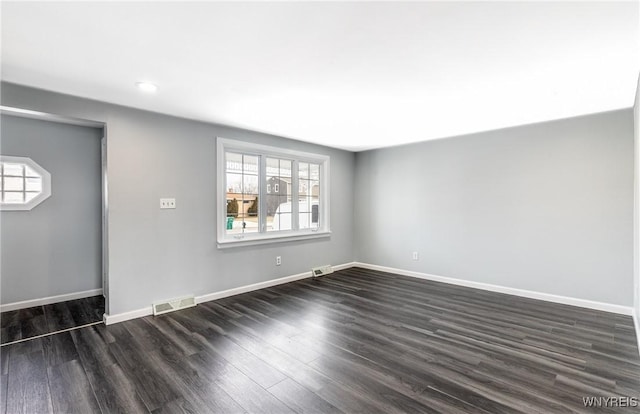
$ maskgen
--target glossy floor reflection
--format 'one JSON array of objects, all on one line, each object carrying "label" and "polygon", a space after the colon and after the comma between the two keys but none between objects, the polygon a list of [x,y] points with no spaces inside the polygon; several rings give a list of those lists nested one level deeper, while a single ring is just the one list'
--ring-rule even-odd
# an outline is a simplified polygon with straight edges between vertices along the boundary
[{"label": "glossy floor reflection", "polygon": [[0,313],[0,342],[4,344],[88,324],[102,321],[105,310],[105,298],[102,295],[17,310]]},{"label": "glossy floor reflection", "polygon": [[[109,326],[98,325],[4,347],[1,354],[2,413],[30,412],[223,413],[286,413],[290,412],[343,413],[442,412],[505,413],[605,412],[584,407],[582,397],[599,395],[640,397],[640,361],[631,320],[627,317],[354,268],[315,280],[304,280],[203,304],[196,307],[156,317],[148,317]],[[610,412],[637,412],[637,408],[619,408]]]}]

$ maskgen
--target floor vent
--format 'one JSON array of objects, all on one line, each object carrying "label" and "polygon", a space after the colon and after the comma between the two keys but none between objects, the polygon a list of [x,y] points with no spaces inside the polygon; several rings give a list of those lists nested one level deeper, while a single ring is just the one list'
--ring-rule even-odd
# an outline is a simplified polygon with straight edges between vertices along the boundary
[{"label": "floor vent", "polygon": [[178,310],[196,306],[195,298],[192,294],[191,296],[187,296],[173,299],[167,301],[159,302],[153,304],[153,314],[158,315]]},{"label": "floor vent", "polygon": [[329,274],[333,273],[333,269],[331,265],[327,265],[323,266],[312,268],[312,276],[315,277],[323,276]]}]

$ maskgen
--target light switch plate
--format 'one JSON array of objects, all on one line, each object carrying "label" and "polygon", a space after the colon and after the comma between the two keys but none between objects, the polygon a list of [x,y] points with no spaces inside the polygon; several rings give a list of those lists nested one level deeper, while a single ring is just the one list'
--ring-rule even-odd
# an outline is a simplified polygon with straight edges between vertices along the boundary
[{"label": "light switch plate", "polygon": [[175,198],[161,198],[160,201],[160,209],[175,209],[176,207],[176,203]]}]

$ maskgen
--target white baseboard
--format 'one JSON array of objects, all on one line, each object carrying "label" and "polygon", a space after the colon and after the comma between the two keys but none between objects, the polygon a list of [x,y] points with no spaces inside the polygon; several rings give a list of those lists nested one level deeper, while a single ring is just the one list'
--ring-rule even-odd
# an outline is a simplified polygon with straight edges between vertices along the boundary
[{"label": "white baseboard", "polygon": [[103,289],[94,289],[90,290],[59,295],[36,299],[9,303],[0,305],[0,312],[10,311],[55,303],[78,299],[100,295],[103,293]]},{"label": "white baseboard", "polygon": [[153,308],[150,304],[149,306],[144,308],[135,310],[112,315],[106,314],[106,312],[103,316],[103,321],[105,325],[109,325],[122,322],[133,319],[149,316],[153,314]]},{"label": "white baseboard", "polygon": [[494,292],[507,294],[545,301],[569,305],[630,316],[634,314],[633,307],[606,303],[539,292],[484,283],[435,275],[382,266],[365,263],[355,262],[354,266],[412,277],[433,281],[485,290]]},{"label": "white baseboard", "polygon": [[[249,292],[299,280],[311,277],[311,271],[307,271],[305,272],[280,278],[243,286],[196,297],[196,303],[201,303]],[[337,271],[352,267],[354,266],[354,262],[335,266],[332,268]]]},{"label": "white baseboard", "polygon": [[[196,296],[196,304],[224,298],[261,289],[283,284],[311,277],[311,270],[305,272],[280,278],[270,280],[253,284],[247,285],[199,296]],[[104,314],[104,323],[108,325],[121,322],[132,319],[148,316],[153,314],[151,304],[149,307],[113,315]],[[356,263],[349,263],[333,266],[334,270],[342,270],[348,268],[353,267]]]},{"label": "white baseboard", "polygon": [[[632,307],[599,302],[576,298],[495,285],[411,271],[395,268],[358,262],[352,262],[332,267],[337,271],[353,267],[359,267],[444,283],[524,297],[539,300],[626,315],[634,317],[640,350],[640,319]],[[196,304],[228,297],[311,277],[311,271],[243,286],[203,295],[196,297]],[[104,322],[108,325],[132,319],[148,316],[153,314],[151,305],[144,308],[118,314],[104,316]]]}]

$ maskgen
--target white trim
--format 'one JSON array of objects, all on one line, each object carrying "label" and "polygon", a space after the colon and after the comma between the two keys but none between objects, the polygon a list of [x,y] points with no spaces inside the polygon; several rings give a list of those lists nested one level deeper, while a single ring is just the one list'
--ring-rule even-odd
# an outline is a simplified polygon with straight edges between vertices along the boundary
[{"label": "white trim", "polygon": [[[266,281],[238,287],[199,296],[196,296],[196,304],[224,298],[287,283],[303,279],[312,277],[311,270],[305,272]],[[140,309],[113,315],[104,314],[104,324],[109,325],[129,320],[152,315],[152,306]],[[337,271],[353,267],[357,264],[352,262],[334,266],[332,268]]]},{"label": "white trim", "polygon": [[366,269],[382,271],[417,278],[461,286],[524,297],[539,300],[569,305],[630,316],[634,314],[632,307],[606,303],[582,299],[551,294],[478,282],[411,271],[395,268],[364,263],[356,262],[353,267],[361,267]]},{"label": "white trim", "polygon": [[4,115],[48,121],[73,125],[98,128],[102,128],[106,124],[103,122],[65,116],[37,111],[1,105],[0,108],[0,113]]},{"label": "white trim", "polygon": [[268,234],[263,237],[252,239],[226,240],[217,242],[218,249],[224,249],[234,247],[242,247],[281,242],[287,242],[320,238],[327,238],[331,236],[331,231],[321,232],[314,232],[310,230],[303,233],[300,231],[294,233],[276,234],[274,235]]},{"label": "white trim", "polygon": [[85,291],[77,292],[42,298],[9,303],[0,305],[0,312],[3,312],[21,309],[61,302],[95,296],[103,294],[103,289],[94,289]]},{"label": "white trim", "polygon": [[105,313],[103,319],[104,325],[109,325],[143,317],[153,315],[153,309],[151,305],[144,308],[126,312],[117,314],[111,315]]}]

